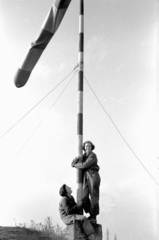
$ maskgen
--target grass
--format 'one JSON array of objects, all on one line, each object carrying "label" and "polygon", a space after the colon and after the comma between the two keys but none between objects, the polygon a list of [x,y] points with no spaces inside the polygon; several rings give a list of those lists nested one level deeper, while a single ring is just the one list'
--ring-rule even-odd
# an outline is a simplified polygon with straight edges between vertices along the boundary
[{"label": "grass", "polygon": [[29,225],[20,223],[17,225],[15,221],[15,226],[36,231],[41,232],[42,235],[46,237],[50,240],[66,240],[65,235],[65,229],[64,229],[57,224],[56,226],[53,225],[51,217],[47,217],[44,221],[44,223],[35,223],[32,219],[29,224]]}]

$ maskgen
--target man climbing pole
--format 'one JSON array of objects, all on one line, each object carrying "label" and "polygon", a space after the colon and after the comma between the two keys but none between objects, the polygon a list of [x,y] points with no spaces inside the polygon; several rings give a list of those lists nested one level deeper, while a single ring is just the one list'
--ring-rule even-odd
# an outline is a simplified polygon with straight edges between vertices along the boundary
[{"label": "man climbing pole", "polygon": [[95,145],[90,141],[86,141],[83,145],[83,149],[85,152],[82,157],[80,156],[75,158],[72,162],[71,166],[76,168],[79,169],[83,170],[83,185],[82,198],[84,211],[87,213],[91,213],[89,218],[92,223],[97,223],[96,216],[99,215],[99,191],[100,183],[101,179],[99,173],[99,169],[100,169],[97,163],[98,161],[96,154],[93,152],[91,152],[95,149]]}]

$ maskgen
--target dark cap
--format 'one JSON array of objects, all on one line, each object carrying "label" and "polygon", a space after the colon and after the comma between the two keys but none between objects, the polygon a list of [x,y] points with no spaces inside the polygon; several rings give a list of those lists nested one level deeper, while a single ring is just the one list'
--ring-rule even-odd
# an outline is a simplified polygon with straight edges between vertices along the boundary
[{"label": "dark cap", "polygon": [[67,192],[66,189],[66,184],[63,184],[60,189],[59,192],[59,193],[61,196],[65,196]]}]

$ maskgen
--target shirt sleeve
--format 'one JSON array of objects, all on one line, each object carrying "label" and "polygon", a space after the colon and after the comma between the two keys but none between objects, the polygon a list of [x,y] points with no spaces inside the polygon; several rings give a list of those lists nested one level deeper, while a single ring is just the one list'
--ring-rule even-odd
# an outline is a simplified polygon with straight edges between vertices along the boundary
[{"label": "shirt sleeve", "polygon": [[75,205],[73,206],[69,199],[65,198],[67,199],[64,199],[63,204],[63,208],[64,206],[65,212],[69,215],[74,214],[78,214],[80,206],[79,208],[78,205],[74,202]]},{"label": "shirt sleeve", "polygon": [[81,162],[74,164],[74,167],[78,169],[85,169],[90,167],[95,163],[97,163],[97,159],[96,154],[92,153],[91,153],[87,159],[85,160],[87,161]]}]

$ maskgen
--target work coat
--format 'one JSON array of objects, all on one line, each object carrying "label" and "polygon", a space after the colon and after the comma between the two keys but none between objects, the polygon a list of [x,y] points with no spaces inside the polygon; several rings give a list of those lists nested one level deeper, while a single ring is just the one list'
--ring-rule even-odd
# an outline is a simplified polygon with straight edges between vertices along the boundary
[{"label": "work coat", "polygon": [[83,207],[86,213],[90,213],[90,215],[95,216],[99,214],[99,190],[101,179],[99,174],[99,170],[98,161],[96,154],[93,152],[91,152],[87,157],[85,152],[82,157],[76,157],[72,162],[72,167],[83,170],[83,186],[82,193]]},{"label": "work coat", "polygon": [[68,225],[72,223],[73,223],[74,215],[76,214],[80,214],[81,210],[81,207],[77,205],[73,197],[74,196],[68,197],[69,196],[65,196],[61,198],[59,205],[59,211],[61,219],[66,225]]}]

